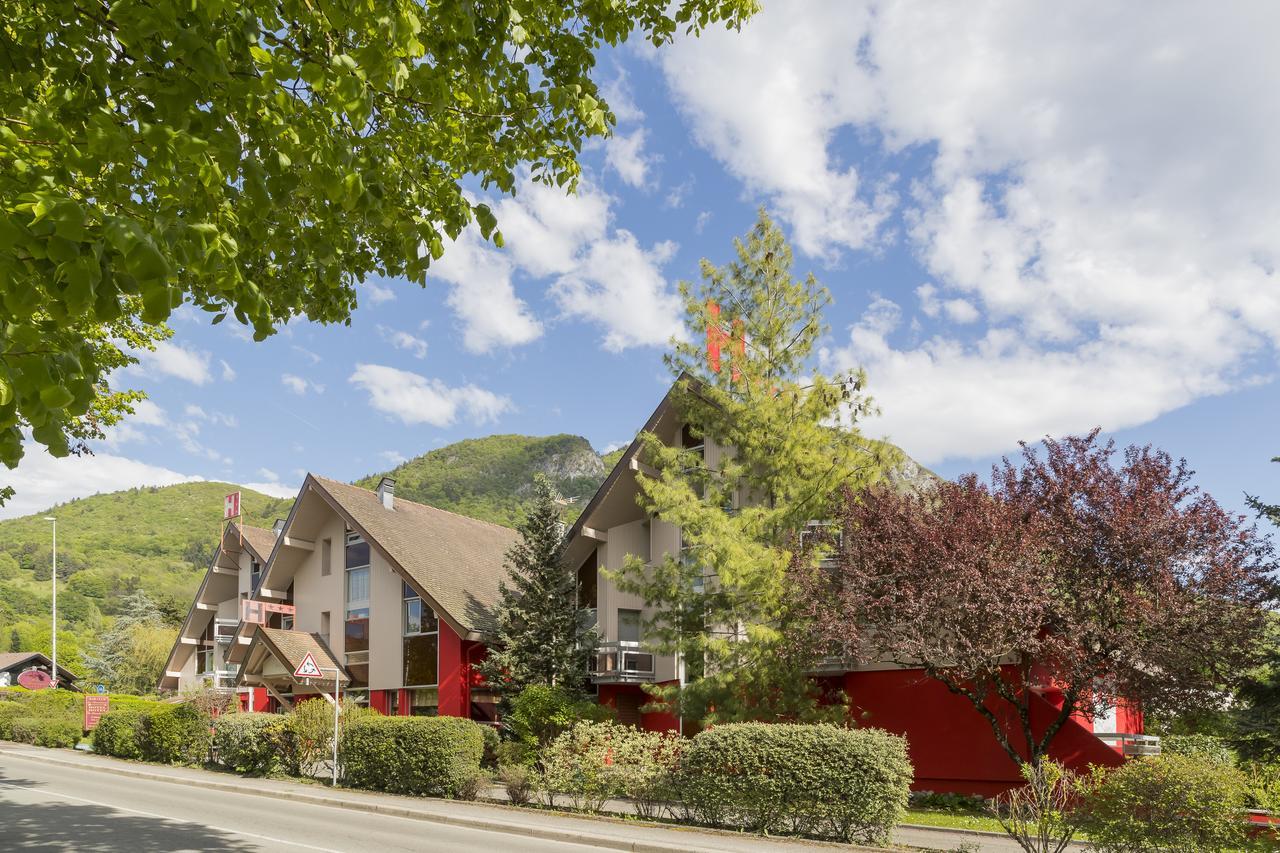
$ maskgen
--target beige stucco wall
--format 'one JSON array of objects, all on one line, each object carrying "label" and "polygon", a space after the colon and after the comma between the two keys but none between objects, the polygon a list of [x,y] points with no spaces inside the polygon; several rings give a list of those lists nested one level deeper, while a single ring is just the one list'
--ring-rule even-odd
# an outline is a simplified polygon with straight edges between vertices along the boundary
[{"label": "beige stucco wall", "polygon": [[370,605],[370,660],[369,683],[370,689],[392,689],[402,687],[403,667],[402,663],[403,651],[402,616],[403,586],[399,577],[385,560],[375,551],[371,556]]},{"label": "beige stucco wall", "polygon": [[[328,611],[331,615],[329,645],[341,661],[343,653],[343,623],[345,615],[345,598],[343,564],[345,526],[341,518],[334,513],[329,513],[316,535],[314,550],[307,553],[294,572],[293,583],[293,598],[296,609],[294,629],[314,633],[321,631],[321,612]],[[330,576],[321,576],[321,543],[326,537],[332,540],[332,562]]]}]

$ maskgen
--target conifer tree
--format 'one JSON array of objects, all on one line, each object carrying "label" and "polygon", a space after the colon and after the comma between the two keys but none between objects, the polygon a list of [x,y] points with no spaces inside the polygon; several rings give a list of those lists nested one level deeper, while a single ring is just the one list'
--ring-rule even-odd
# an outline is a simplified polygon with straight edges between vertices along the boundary
[{"label": "conifer tree", "polygon": [[[822,559],[822,547],[801,548],[801,534],[811,523],[832,517],[833,500],[843,486],[858,490],[880,479],[902,457],[890,446],[863,438],[854,426],[872,409],[861,371],[828,377],[815,370],[816,346],[826,330],[821,314],[832,298],[811,274],[801,281],[792,277],[792,253],[781,231],[761,209],[757,223],[745,240],[735,240],[737,259],[720,268],[703,259],[700,284],[680,283],[689,335],[666,360],[677,381],[671,396],[690,447],[673,447],[654,434],[642,433],[644,470],[637,474],[642,508],[681,529],[682,551],[650,566],[640,557],[629,558],[618,579],[622,588],[640,594],[657,612],[644,626],[646,643],[661,653],[678,653],[685,667],[685,683],[649,689],[685,717],[700,721],[811,719],[843,716],[842,703],[822,700],[807,673],[820,653],[805,640],[805,627],[789,591],[788,571],[808,571]],[[727,449],[708,454],[699,445]]]},{"label": "conifer tree", "polygon": [[91,653],[85,655],[85,665],[94,679],[103,682],[114,692],[144,694],[153,692],[162,674],[176,631],[165,626],[160,610],[144,591],[138,590],[123,601],[120,612],[109,629],[100,636]]},{"label": "conifer tree", "polygon": [[564,560],[565,532],[553,484],[541,474],[535,476],[532,501],[523,522],[516,527],[521,538],[505,555],[509,581],[501,584],[497,620],[497,635],[486,659],[478,669],[505,699],[531,685],[559,686],[573,694],[583,689],[596,636],[578,605],[577,574]]}]

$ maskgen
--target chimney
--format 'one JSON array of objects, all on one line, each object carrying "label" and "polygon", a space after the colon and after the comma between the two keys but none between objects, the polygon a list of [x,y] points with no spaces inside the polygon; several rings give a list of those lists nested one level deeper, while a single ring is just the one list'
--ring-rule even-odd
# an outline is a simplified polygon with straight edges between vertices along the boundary
[{"label": "chimney", "polygon": [[272,531],[276,538],[279,538],[285,526],[285,519],[278,518],[273,521]]},{"label": "chimney", "polygon": [[389,510],[394,510],[394,488],[395,480],[389,477],[383,477],[379,483],[376,490],[383,506]]}]

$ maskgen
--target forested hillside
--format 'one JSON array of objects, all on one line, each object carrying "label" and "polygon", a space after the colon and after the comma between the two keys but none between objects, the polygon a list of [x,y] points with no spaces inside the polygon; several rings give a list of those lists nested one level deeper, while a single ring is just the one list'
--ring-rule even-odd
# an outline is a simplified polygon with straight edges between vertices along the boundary
[{"label": "forested hillside", "polygon": [[607,474],[604,462],[586,439],[579,436],[562,434],[544,437],[497,435],[462,441],[408,460],[390,471],[371,475],[356,483],[372,490],[383,475],[395,478],[397,496],[511,527],[515,524],[535,473],[541,473],[549,477],[561,495],[567,499],[566,516],[574,519]]}]

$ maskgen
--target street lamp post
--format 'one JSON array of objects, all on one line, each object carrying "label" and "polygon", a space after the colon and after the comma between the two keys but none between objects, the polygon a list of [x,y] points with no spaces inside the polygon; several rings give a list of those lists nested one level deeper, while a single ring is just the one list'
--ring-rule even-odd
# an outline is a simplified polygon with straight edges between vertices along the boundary
[{"label": "street lamp post", "polygon": [[52,523],[52,558],[51,575],[52,597],[52,615],[51,632],[52,636],[51,647],[52,652],[51,657],[52,664],[51,669],[52,685],[56,690],[59,680],[57,660],[57,579],[56,574],[57,570],[56,549],[57,545],[56,536],[56,517],[48,516],[43,519]]}]

